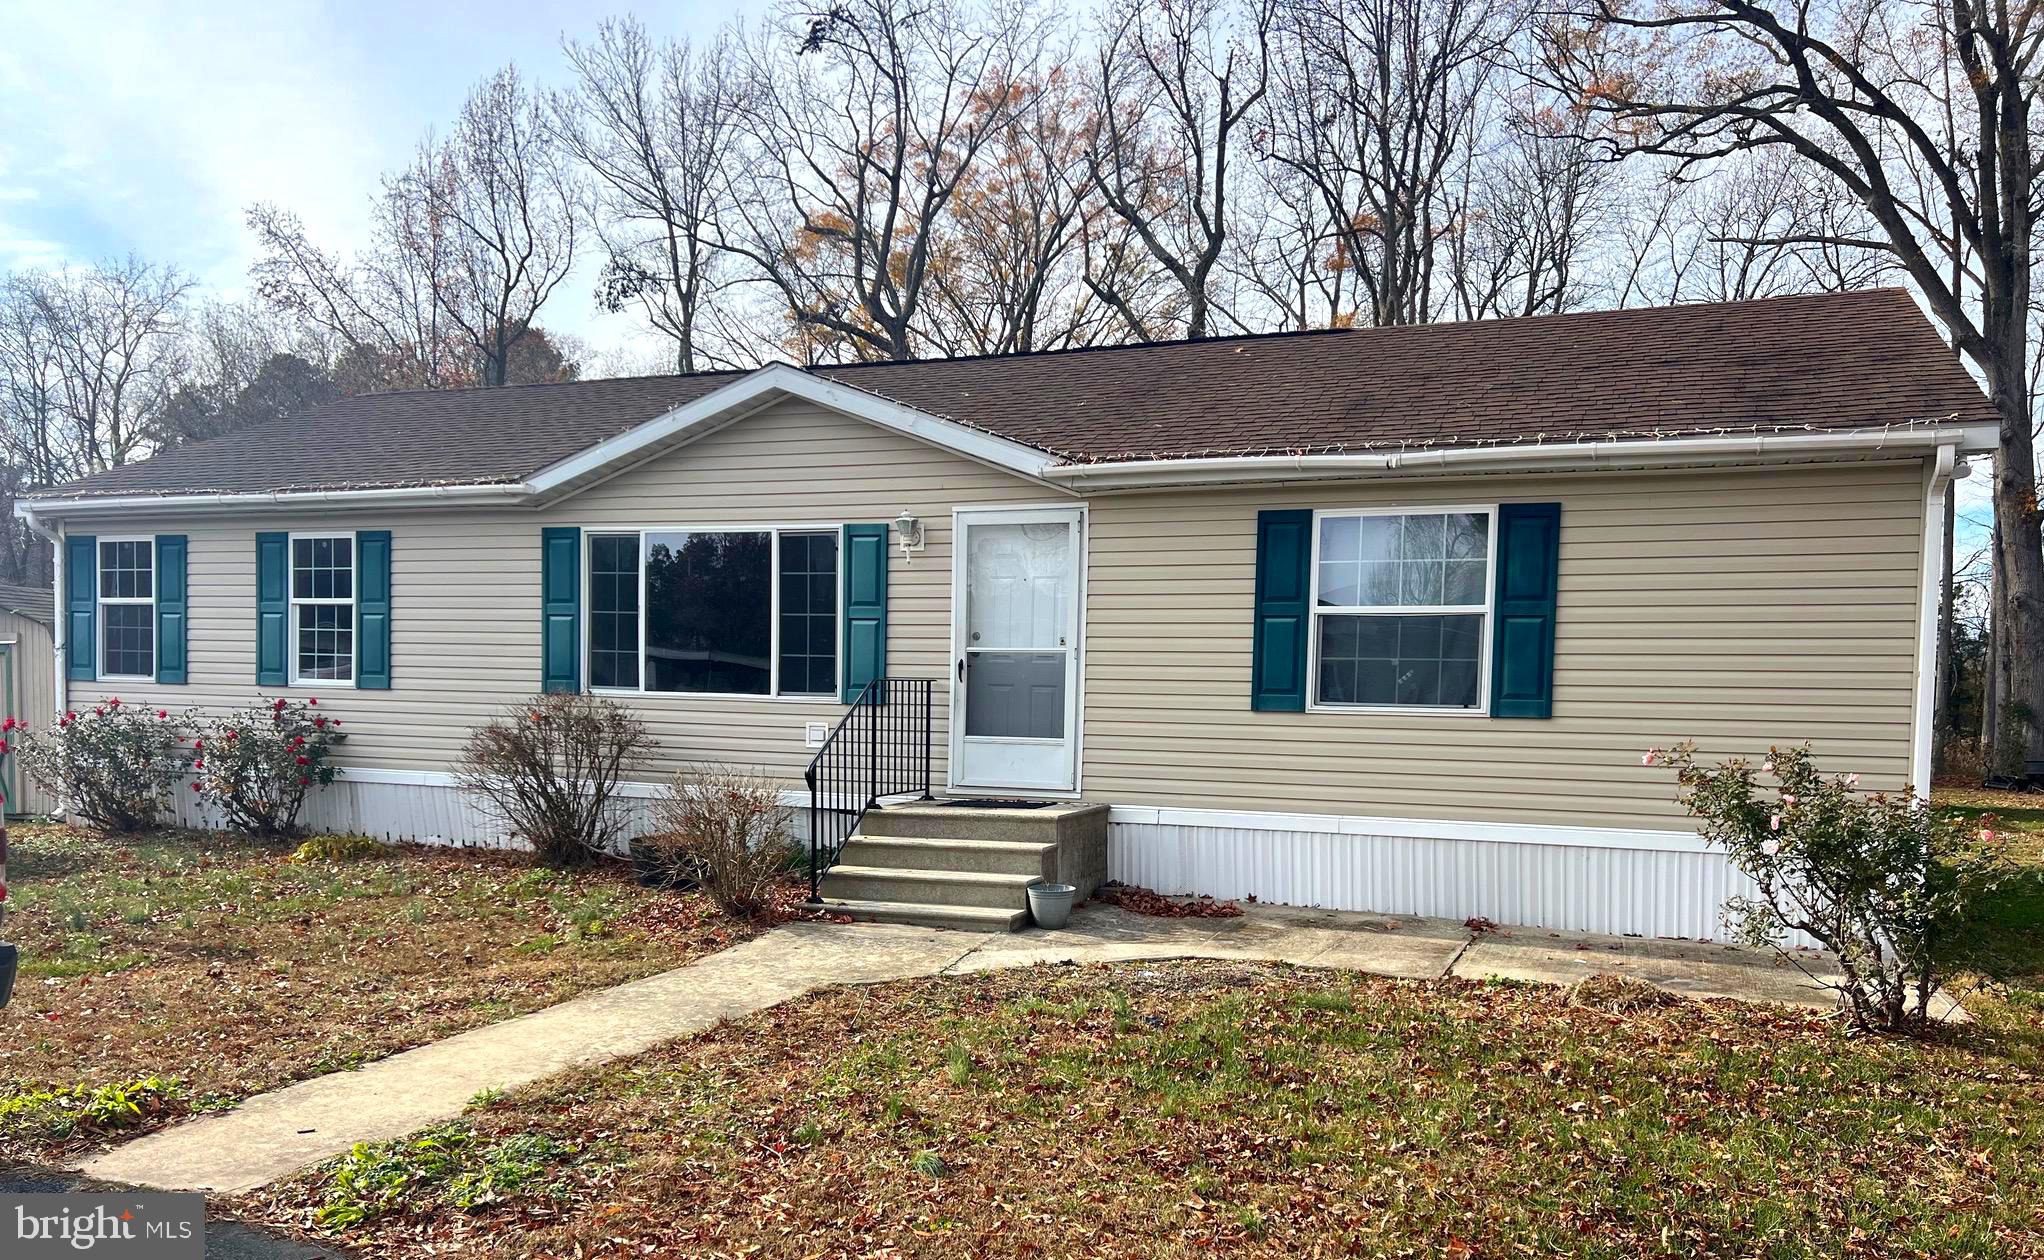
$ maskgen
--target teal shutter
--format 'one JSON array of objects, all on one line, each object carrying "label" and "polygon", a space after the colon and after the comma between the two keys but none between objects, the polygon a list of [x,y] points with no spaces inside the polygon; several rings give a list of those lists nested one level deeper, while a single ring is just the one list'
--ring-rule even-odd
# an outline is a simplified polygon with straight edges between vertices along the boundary
[{"label": "teal shutter", "polygon": [[72,535],[66,537],[65,565],[66,613],[66,669],[68,680],[89,681],[96,679],[96,620],[97,586],[96,572],[97,540],[93,535]]},{"label": "teal shutter", "polygon": [[258,614],[256,679],[258,686],[284,686],[288,684],[287,653],[289,610],[289,539],[285,532],[261,532],[256,535],[257,589]]},{"label": "teal shutter", "polygon": [[357,532],[355,541],[357,569],[356,583],[357,605],[355,679],[357,687],[363,689],[389,689],[391,685],[390,641],[391,633],[391,533],[386,530]]},{"label": "teal shutter", "polygon": [[1313,517],[1311,510],[1266,510],[1258,513],[1256,563],[1251,706],[1253,710],[1299,712],[1306,708],[1306,689]]},{"label": "teal shutter", "polygon": [[187,558],[188,548],[186,535],[157,535],[154,540],[156,607],[156,683],[182,686],[188,681],[187,658]]},{"label": "teal shutter", "polygon": [[549,527],[542,530],[543,664],[542,691],[572,693],[580,691],[579,584],[581,564],[581,530],[576,527]]},{"label": "teal shutter", "polygon": [[1558,568],[1560,505],[1556,503],[1504,504],[1499,509],[1491,715],[1504,718],[1546,718],[1551,717]]},{"label": "teal shutter", "polygon": [[844,585],[843,596],[844,638],[841,696],[843,703],[854,702],[867,683],[885,676],[887,620],[888,525],[884,524],[850,524],[843,526]]}]

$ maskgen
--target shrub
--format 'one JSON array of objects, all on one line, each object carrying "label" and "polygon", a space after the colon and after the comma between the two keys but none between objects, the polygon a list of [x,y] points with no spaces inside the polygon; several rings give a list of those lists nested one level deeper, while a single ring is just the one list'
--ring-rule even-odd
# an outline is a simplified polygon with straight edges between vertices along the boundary
[{"label": "shrub", "polygon": [[390,852],[390,846],[370,836],[357,834],[328,834],[310,837],[296,848],[289,860],[299,864],[316,862],[345,863],[382,856]]},{"label": "shrub", "polygon": [[68,809],[95,827],[116,832],[135,832],[154,824],[167,805],[167,796],[182,770],[185,726],[165,710],[149,710],[126,705],[117,697],[82,714],[68,711],[55,725],[30,733],[26,725],[11,717],[0,723],[0,756],[6,753],[10,740],[18,742],[22,762],[35,782],[67,803]]},{"label": "shrub", "polygon": [[676,773],[666,793],[654,803],[656,834],[638,843],[670,847],[675,866],[692,874],[726,912],[748,918],[765,912],[772,904],[771,890],[787,869],[790,855],[788,829],[794,812],[779,801],[779,786],[765,775],[712,765]]},{"label": "shrub", "polygon": [[630,818],[617,792],[625,772],[638,766],[656,745],[644,723],[616,702],[580,694],[543,694],[506,709],[498,719],[472,731],[455,769],[462,788],[488,804],[517,836],[529,843],[542,861],[555,866],[577,866],[616,849]]},{"label": "shrub", "polygon": [[293,835],[303,804],[313,789],[330,785],[341,771],[330,762],[334,748],[347,738],[339,729],[340,720],[317,714],[317,699],[259,698],[249,706],[203,723],[192,745],[191,789],[218,808],[232,827],[259,837]]},{"label": "shrub", "polygon": [[1701,823],[1702,838],[1725,849],[1735,865],[1758,884],[1756,895],[1735,897],[1726,905],[1726,922],[1745,943],[1778,947],[1788,931],[1802,931],[1836,955],[1842,979],[1821,982],[1836,990],[1853,1023],[1867,1030],[1919,1032],[1932,1022],[1931,1000],[1964,943],[1964,923],[1972,906],[2001,882],[2009,868],[1997,847],[1991,818],[1968,824],[1955,815],[1939,813],[1914,795],[1859,792],[1857,774],[1827,779],[1817,769],[1808,746],[1773,750],[1757,771],[1742,758],[1705,768],[1696,761],[1692,742],[1665,753],[1649,749],[1645,764],[1664,762],[1677,770],[1681,802]]}]

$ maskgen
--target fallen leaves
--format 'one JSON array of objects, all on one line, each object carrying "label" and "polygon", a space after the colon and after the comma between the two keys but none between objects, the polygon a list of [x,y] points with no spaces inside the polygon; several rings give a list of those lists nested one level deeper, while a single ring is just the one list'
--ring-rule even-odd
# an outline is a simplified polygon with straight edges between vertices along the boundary
[{"label": "fallen leaves", "polygon": [[[2044,1149],[2044,1080],[1988,1051],[1849,1038],[1820,1015],[1690,1000],[1629,1010],[1622,1021],[1549,988],[1392,980],[1240,962],[1146,962],[1113,966],[1055,967],[830,990],[746,1017],[629,1061],[515,1094],[473,1118],[488,1142],[541,1133],[588,1152],[542,1200],[514,1198],[470,1212],[427,1197],[403,1217],[333,1239],[368,1256],[756,1255],[797,1260],[977,1256],[1563,1257],[2031,1255],[2044,1189],[2032,1174]],[[285,1224],[321,1193],[316,1175],[229,1206]]]},{"label": "fallen leaves", "polygon": [[1095,891],[1094,900],[1144,916],[1180,918],[1216,918],[1239,917],[1243,912],[1234,901],[1217,901],[1210,897],[1174,898],[1140,887],[1110,881]]},{"label": "fallen leaves", "polygon": [[[519,854],[395,845],[350,862],[291,861],[290,850],[206,832],[108,840],[64,827],[20,826],[13,829],[11,940],[21,946],[26,980],[1,1018],[16,1034],[0,1037],[0,1101],[39,1089],[163,1076],[183,1082],[180,1100],[147,1118],[147,1128],[299,1078],[345,1068],[598,988],[638,978],[738,942],[762,928],[723,917],[705,897],[642,890],[619,869],[549,872]],[[87,1140],[0,1127],[0,1158],[53,1160],[82,1149]]]}]

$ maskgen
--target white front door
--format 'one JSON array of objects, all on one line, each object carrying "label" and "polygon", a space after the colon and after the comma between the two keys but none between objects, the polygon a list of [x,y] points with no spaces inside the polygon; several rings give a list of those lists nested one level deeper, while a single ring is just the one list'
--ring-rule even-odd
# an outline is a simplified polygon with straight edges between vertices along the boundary
[{"label": "white front door", "polygon": [[959,510],[955,519],[953,612],[954,616],[950,775],[952,788],[981,792],[1072,792],[1076,787],[1083,508]]}]

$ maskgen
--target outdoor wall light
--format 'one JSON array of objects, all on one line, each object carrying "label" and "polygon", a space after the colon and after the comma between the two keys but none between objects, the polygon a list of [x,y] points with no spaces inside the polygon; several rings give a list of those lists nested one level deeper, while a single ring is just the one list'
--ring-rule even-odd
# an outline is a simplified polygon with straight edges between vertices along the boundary
[{"label": "outdoor wall light", "polygon": [[910,563],[912,553],[923,549],[925,542],[923,523],[911,510],[904,509],[894,522],[905,564]]}]

